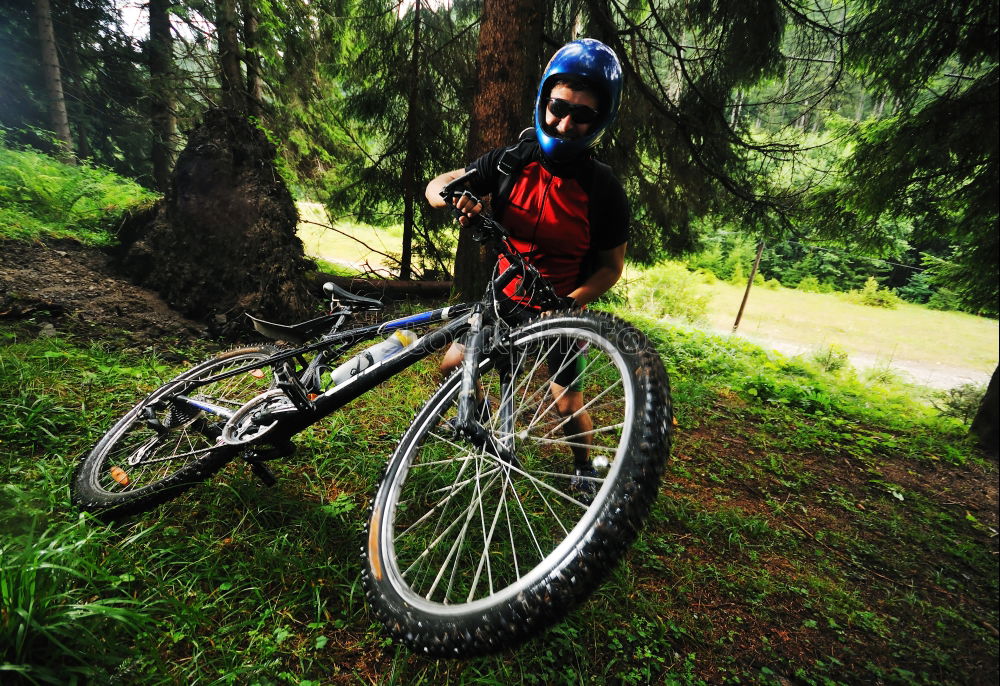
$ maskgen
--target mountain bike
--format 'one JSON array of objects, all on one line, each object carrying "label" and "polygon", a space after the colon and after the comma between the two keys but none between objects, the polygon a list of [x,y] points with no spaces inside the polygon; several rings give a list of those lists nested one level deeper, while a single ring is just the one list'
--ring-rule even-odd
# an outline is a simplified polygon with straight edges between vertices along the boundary
[{"label": "mountain bike", "polygon": [[[188,369],[141,400],[109,429],[77,467],[71,488],[75,505],[108,518],[144,512],[211,476],[231,460],[242,458],[267,485],[276,481],[266,462],[293,454],[293,436],[413,364],[457,340],[466,342],[462,363],[430,397],[400,438],[372,499],[365,541],[363,580],[369,602],[391,636],[419,652],[435,656],[467,657],[513,647],[561,619],[599,585],[635,538],[654,500],[669,451],[672,420],[668,379],[658,354],[640,330],[606,313],[572,309],[510,244],[504,227],[482,214],[474,236],[507,257],[508,268],[495,270],[484,299],[349,329],[343,327],[355,314],[380,310],[381,302],[325,284],[331,307],[323,316],[291,326],[253,319],[257,331],[286,345],[252,345],[227,352]],[[338,363],[362,342],[404,329],[425,332],[399,352],[331,385]],[[520,324],[501,311],[499,293],[516,279],[539,315]],[[561,402],[570,390],[582,393],[584,405],[568,412]],[[463,176],[441,191],[446,200],[458,196]],[[580,454],[589,460],[589,469],[580,470]]]}]

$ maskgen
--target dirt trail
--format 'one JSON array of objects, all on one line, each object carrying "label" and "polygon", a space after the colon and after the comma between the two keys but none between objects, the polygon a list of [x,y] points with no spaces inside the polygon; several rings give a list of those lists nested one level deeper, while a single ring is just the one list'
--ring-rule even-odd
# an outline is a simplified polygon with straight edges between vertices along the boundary
[{"label": "dirt trail", "polygon": [[205,327],[176,313],[153,291],[135,286],[117,274],[108,255],[99,249],[85,246],[71,240],[27,241],[0,240],[0,323],[18,324],[39,335],[51,336],[69,333],[85,339],[106,339],[120,335],[129,344],[148,345],[167,337],[196,337],[205,335]]}]

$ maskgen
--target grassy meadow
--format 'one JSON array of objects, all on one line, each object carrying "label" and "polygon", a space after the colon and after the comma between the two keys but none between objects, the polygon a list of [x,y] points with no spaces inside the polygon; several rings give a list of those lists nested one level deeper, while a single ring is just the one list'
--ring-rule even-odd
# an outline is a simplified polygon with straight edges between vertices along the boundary
[{"label": "grassy meadow", "polygon": [[[839,293],[811,293],[788,288],[772,289],[757,286],[752,289],[739,328],[742,335],[790,342],[812,350],[837,344],[853,353],[891,362],[898,359],[926,365],[939,365],[977,370],[989,375],[997,365],[1000,348],[1000,329],[997,321],[964,313],[933,310],[923,306],[904,302],[894,309],[866,306],[850,301]],[[734,323],[745,288],[720,281],[707,286],[713,297],[707,321],[713,330],[728,331]]]},{"label": "grassy meadow", "polygon": [[303,243],[307,255],[318,258],[332,265],[360,271],[378,271],[386,268],[387,260],[383,255],[400,256],[402,241],[402,226],[375,227],[343,221],[331,222],[323,205],[317,203],[297,202],[300,218],[298,234]]},{"label": "grassy meadow", "polygon": [[[863,305],[849,294],[807,292],[789,288],[755,285],[750,292],[736,337],[788,355],[839,356],[859,369],[898,376],[912,383],[946,390],[966,383],[984,387],[1000,358],[1000,331],[997,320],[901,302],[893,309]],[[684,321],[699,328],[729,337],[745,292],[745,285],[735,285],[689,270],[680,262],[667,262],[651,268],[628,267],[617,291],[631,306],[667,320]]]}]

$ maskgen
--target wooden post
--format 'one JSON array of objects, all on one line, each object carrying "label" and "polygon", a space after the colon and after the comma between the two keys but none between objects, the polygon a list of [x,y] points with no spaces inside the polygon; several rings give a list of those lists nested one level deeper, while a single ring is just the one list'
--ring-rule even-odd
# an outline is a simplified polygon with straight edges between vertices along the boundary
[{"label": "wooden post", "polygon": [[756,257],[750,273],[745,291],[736,319],[732,328],[732,333],[736,332],[740,323],[749,294],[752,285],[760,262],[764,246],[764,242],[760,241],[757,248]]}]

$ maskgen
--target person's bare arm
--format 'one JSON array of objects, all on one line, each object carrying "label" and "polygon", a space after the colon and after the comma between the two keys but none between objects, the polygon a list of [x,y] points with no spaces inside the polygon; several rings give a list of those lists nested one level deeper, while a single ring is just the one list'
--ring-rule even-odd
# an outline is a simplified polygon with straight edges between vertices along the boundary
[{"label": "person's bare arm", "polygon": [[[425,196],[431,206],[437,208],[446,207],[446,203],[440,194],[447,184],[466,173],[464,169],[451,170],[436,177],[428,183],[425,192]],[[472,196],[461,196],[454,201],[455,207],[464,214],[459,218],[459,222],[463,227],[474,217],[482,211],[482,202],[473,202]]]},{"label": "person's bare arm", "polygon": [[581,306],[595,300],[611,288],[621,277],[624,266],[624,259],[627,242],[608,250],[597,252],[597,270],[581,285],[568,294]]},{"label": "person's bare arm", "polygon": [[446,172],[436,177],[428,183],[425,192],[425,197],[431,206],[437,208],[442,208],[446,206],[444,199],[439,195],[447,184],[465,173],[465,169],[457,169],[452,171]]}]

